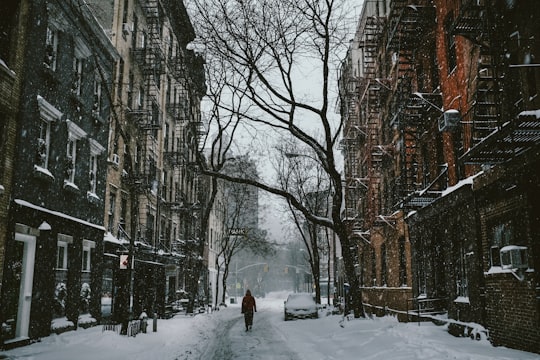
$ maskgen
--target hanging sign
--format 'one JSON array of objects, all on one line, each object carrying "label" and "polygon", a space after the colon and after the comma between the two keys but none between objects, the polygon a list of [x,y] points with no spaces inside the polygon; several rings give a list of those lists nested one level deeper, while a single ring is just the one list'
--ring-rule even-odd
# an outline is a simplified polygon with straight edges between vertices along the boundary
[{"label": "hanging sign", "polygon": [[129,255],[120,255],[120,269],[127,269],[129,264]]}]

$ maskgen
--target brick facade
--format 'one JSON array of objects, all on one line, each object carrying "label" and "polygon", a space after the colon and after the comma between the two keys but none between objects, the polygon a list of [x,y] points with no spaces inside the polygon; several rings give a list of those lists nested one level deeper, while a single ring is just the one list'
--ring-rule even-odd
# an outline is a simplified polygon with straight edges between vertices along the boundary
[{"label": "brick facade", "polygon": [[448,314],[450,332],[457,335],[469,334],[455,324],[484,325],[492,343],[539,353],[539,314],[540,224],[539,206],[532,199],[538,199],[540,98],[538,94],[540,48],[538,42],[540,8],[529,2],[509,2],[490,0],[434,1],[371,1],[364,4],[356,35],[342,68],[340,94],[344,126],[342,146],[345,159],[345,217],[351,221],[351,232],[358,239],[360,265],[367,307],[382,310],[389,298],[379,286],[392,286],[384,275],[387,265],[393,274],[399,273],[398,263],[391,260],[400,227],[393,215],[402,212],[406,222],[404,240],[411,245],[410,301],[433,311]]},{"label": "brick facade", "polygon": [[[18,76],[13,90],[13,112],[18,126],[10,128],[9,140],[13,143],[12,174],[9,202],[6,226],[2,231],[5,241],[0,322],[7,325],[2,327],[1,346],[13,346],[52,333],[52,318],[65,317],[77,327],[80,314],[90,314],[94,323],[101,318],[100,300],[102,273],[103,233],[106,156],[102,156],[107,143],[110,103],[101,94],[111,82],[113,65],[118,55],[86,6],[53,1],[20,2],[13,15],[21,23],[12,25],[13,33],[19,37],[10,50],[10,61]],[[58,292],[61,283],[65,288],[64,294]]]}]

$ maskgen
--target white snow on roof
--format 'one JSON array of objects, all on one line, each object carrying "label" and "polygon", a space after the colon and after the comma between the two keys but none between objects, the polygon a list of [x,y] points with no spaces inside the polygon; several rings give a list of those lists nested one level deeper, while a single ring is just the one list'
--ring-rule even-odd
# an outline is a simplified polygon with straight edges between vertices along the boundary
[{"label": "white snow on roof", "polygon": [[517,116],[534,116],[538,119],[540,119],[540,109],[538,109],[536,110],[523,111]]},{"label": "white snow on roof", "polygon": [[443,191],[441,193],[441,197],[443,197],[453,192],[466,185],[472,185],[475,178],[480,175],[484,173],[481,171],[477,173],[464,179],[463,179],[454,185],[449,187]]},{"label": "white snow on roof", "polygon": [[129,244],[129,241],[125,239],[119,239],[116,237],[111,233],[107,231],[104,235],[104,241],[121,245],[125,244]]},{"label": "white snow on roof", "polygon": [[15,199],[14,202],[21,206],[27,207],[36,210],[40,211],[72,221],[101,230],[105,231],[107,229],[101,225],[96,224],[89,222],[85,220],[74,217],[67,214],[52,210],[36,205],[21,199]]}]

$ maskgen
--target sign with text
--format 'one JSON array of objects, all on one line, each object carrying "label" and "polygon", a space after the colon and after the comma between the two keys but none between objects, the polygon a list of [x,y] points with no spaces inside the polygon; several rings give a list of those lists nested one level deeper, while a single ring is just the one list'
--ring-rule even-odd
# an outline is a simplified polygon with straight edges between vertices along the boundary
[{"label": "sign with text", "polygon": [[229,230],[229,234],[232,235],[244,236],[247,235],[247,229],[243,228],[234,228]]}]

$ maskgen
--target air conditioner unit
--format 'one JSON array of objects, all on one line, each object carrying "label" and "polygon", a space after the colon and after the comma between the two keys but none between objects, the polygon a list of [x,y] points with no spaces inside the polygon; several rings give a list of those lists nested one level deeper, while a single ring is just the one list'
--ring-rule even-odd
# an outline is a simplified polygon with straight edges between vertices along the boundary
[{"label": "air conditioner unit", "polygon": [[111,159],[111,163],[117,166],[118,166],[120,162],[120,158],[118,154],[113,154]]},{"label": "air conditioner unit", "polygon": [[501,267],[504,269],[520,270],[519,269],[523,270],[528,268],[527,251],[527,247],[514,245],[510,245],[504,247],[500,249],[500,253]]},{"label": "air conditioner unit", "polygon": [[132,28],[131,24],[127,23],[123,23],[122,26],[122,30],[123,34],[127,36],[128,35],[132,32]]},{"label": "air conditioner unit", "polygon": [[438,123],[438,127],[440,132],[445,131],[451,131],[455,130],[458,126],[461,120],[461,116],[458,110],[453,109],[449,109],[448,111],[447,109],[439,119]]}]

